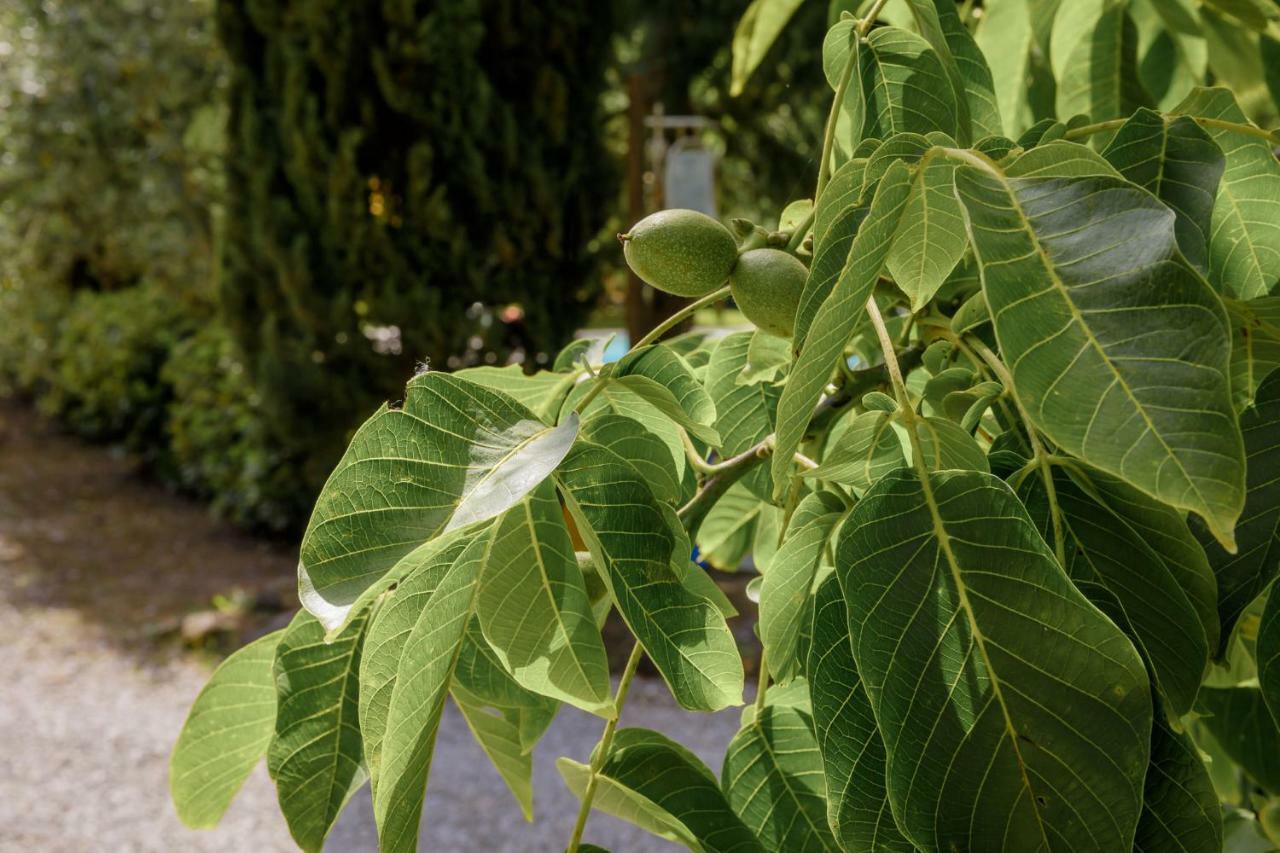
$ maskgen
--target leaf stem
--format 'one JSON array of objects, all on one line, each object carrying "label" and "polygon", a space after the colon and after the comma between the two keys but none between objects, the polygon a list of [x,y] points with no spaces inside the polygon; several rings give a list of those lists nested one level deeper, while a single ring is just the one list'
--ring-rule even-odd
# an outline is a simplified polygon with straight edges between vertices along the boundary
[{"label": "leaf stem", "polygon": [[772,454],[776,435],[770,434],[747,450],[715,466],[715,473],[703,483],[698,492],[676,513],[691,535],[695,535],[703,519],[714,503],[734,484],[758,464]]},{"label": "leaf stem", "polygon": [[[694,315],[698,311],[727,297],[730,292],[730,286],[726,285],[685,306],[664,320],[629,348],[627,354],[653,343],[685,319]],[[595,378],[593,386],[574,408],[580,415],[601,391],[605,384],[606,371],[604,366]]]},{"label": "leaf stem", "polygon": [[767,656],[765,651],[762,647],[760,658],[757,682],[757,691],[754,701],[754,707],[757,720],[758,719],[765,705],[765,701],[769,680],[769,674],[767,662]]},{"label": "leaf stem", "polygon": [[816,198],[814,205],[804,219],[794,227],[790,237],[785,250],[794,254],[801,246],[806,235],[814,223],[816,218]]},{"label": "leaf stem", "polygon": [[913,453],[913,460],[926,490],[930,488],[928,481],[928,471],[925,463],[922,446],[916,428],[916,414],[908,396],[903,375],[897,359],[893,342],[873,294],[866,303],[866,310],[870,318],[880,344],[895,396],[898,401]]},{"label": "leaf stem", "polygon": [[867,17],[856,25],[852,34],[855,43],[851,46],[839,79],[824,130],[823,143],[819,163],[817,182],[814,197],[815,211],[830,175],[830,170],[836,132],[839,118],[845,97],[853,75],[856,69],[858,53],[856,41],[861,39],[869,27],[868,21],[873,21],[886,0],[877,0]]},{"label": "leaf stem", "polygon": [[1048,454],[1040,440],[1033,422],[1017,394],[1011,373],[1001,360],[985,343],[975,336],[971,336],[971,345],[1001,381],[1012,400],[1026,428],[1033,452],[1032,463],[1038,465],[1050,505],[1056,556],[1060,565],[1065,569],[1065,546],[1062,519]]},{"label": "leaf stem", "polygon": [[671,329],[687,318],[692,317],[696,312],[725,298],[730,294],[730,288],[727,284],[718,289],[685,306],[660,323],[638,341],[631,346],[629,352],[639,349],[655,342]]},{"label": "leaf stem", "polygon": [[[1274,145],[1280,145],[1280,130],[1269,131],[1253,125],[1211,118],[1187,115],[1186,116],[1202,127],[1222,130],[1260,138]],[[1124,125],[1128,121],[1127,117],[1082,126],[1066,132],[1063,137],[1069,141],[1116,129]]]},{"label": "leaf stem", "polygon": [[569,842],[566,848],[566,853],[577,853],[589,814],[597,785],[599,773],[608,757],[623,707],[632,681],[643,653],[642,645],[637,641],[634,645],[620,678],[614,701],[614,713],[607,723],[593,754],[590,765],[591,774],[588,780]]}]

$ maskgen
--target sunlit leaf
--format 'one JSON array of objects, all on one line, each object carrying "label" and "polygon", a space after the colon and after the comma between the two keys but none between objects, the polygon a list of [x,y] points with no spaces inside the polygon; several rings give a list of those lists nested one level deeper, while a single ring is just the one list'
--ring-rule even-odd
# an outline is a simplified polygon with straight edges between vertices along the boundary
[{"label": "sunlit leaf", "polygon": [[[748,450],[774,431],[777,405],[782,390],[767,382],[740,383],[739,379],[751,365],[750,355],[761,347],[756,342],[762,335],[742,332],[728,335],[720,341],[713,352],[707,371],[707,389],[715,403],[717,418],[715,426],[722,439],[721,452],[728,459]],[[742,480],[743,485],[760,498],[767,499],[773,490],[768,466],[760,465]],[[790,360],[789,346],[780,338],[770,338],[781,343],[785,359]]]},{"label": "sunlit leaf", "polygon": [[740,20],[735,31],[732,43],[731,97],[741,94],[746,84],[794,13],[801,4],[801,0],[753,0]]},{"label": "sunlit leaf", "polygon": [[369,777],[364,761],[362,733],[357,725],[360,663],[365,639],[367,616],[361,614],[334,642],[325,642],[325,628],[310,614],[302,610],[280,637],[274,666],[277,700],[274,735],[267,753],[267,768],[277,787],[278,801],[294,840],[305,851],[319,851],[343,807]]},{"label": "sunlit leaf", "polygon": [[675,554],[676,547],[688,545],[678,541],[660,504],[644,481],[616,455],[598,445],[580,441],[555,474],[561,493],[607,584],[621,615],[665,679],[678,703],[691,710],[717,710],[741,702],[744,675],[736,644],[716,604],[686,589],[672,567],[673,559],[679,559],[682,573],[689,554]]},{"label": "sunlit leaf", "polygon": [[960,115],[955,92],[939,57],[924,39],[909,31],[893,27],[874,28],[867,36],[859,57],[862,88],[866,102],[866,122],[864,133],[866,137],[884,139],[896,133],[940,131],[955,139],[960,136]]},{"label": "sunlit leaf", "polygon": [[558,427],[548,427],[521,404],[500,393],[445,373],[429,372],[411,381],[402,409],[383,408],[360,428],[320,494],[301,546],[298,587],[303,605],[329,629],[345,620],[352,603],[403,556],[440,533],[496,516],[517,502],[552,471],[568,451],[578,431],[578,418],[572,414]]},{"label": "sunlit leaf", "polygon": [[[685,748],[659,733],[644,729],[630,728],[617,731],[608,759],[600,769],[593,805],[598,808],[663,838],[706,853],[764,853],[760,843],[731,809],[713,774],[700,760]],[[590,767],[562,757],[556,764],[568,787],[580,799],[590,776]]]},{"label": "sunlit leaf", "polygon": [[613,713],[606,653],[595,624],[585,586],[552,484],[544,483],[495,522],[493,541],[482,570],[476,612],[485,637],[515,680],[529,690],[605,716]]},{"label": "sunlit leaf", "polygon": [[764,575],[759,604],[759,633],[770,670],[776,680],[784,684],[799,673],[797,656],[802,628],[809,620],[811,597],[819,563],[833,530],[845,511],[844,503],[831,492],[816,492],[802,499],[794,512],[785,537]]},{"label": "sunlit leaf", "polygon": [[275,728],[276,694],[272,671],[277,647],[284,632],[276,631],[245,646],[227,658],[215,671],[192,705],[170,760],[169,771],[170,790],[177,812],[183,823],[192,828],[215,827],[253,768],[266,753]]}]

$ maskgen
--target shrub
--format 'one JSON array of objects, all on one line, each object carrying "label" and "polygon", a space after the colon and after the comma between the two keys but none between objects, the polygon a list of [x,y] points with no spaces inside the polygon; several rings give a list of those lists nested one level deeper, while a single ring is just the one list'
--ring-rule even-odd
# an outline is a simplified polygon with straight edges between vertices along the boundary
[{"label": "shrub", "polygon": [[[231,62],[224,305],[277,434],[304,460],[301,489],[317,490],[354,426],[351,415],[395,394],[420,360],[444,367],[452,358],[537,360],[572,334],[595,291],[588,243],[601,227],[604,202],[612,195],[607,157],[599,138],[598,100],[610,47],[610,5],[578,0],[550,5],[499,0],[335,4],[326,0],[220,0],[218,25]],[[511,323],[492,316],[510,303],[518,303]]]},{"label": "shrub", "polygon": [[298,487],[294,465],[265,422],[258,394],[253,390],[243,361],[230,334],[219,324],[208,325],[175,346],[161,373],[162,382],[173,391],[167,410],[166,433],[176,481],[181,488],[210,500],[215,512],[243,526],[277,532],[298,526],[305,517],[308,502],[305,492]]},{"label": "shrub", "polygon": [[173,391],[160,374],[174,347],[192,327],[193,319],[163,288],[148,282],[114,292],[102,293],[83,291],[73,297],[59,325],[40,382],[38,406],[43,413],[57,418],[76,433],[89,439],[119,441],[132,449],[146,452],[153,463],[163,458],[165,416]]}]

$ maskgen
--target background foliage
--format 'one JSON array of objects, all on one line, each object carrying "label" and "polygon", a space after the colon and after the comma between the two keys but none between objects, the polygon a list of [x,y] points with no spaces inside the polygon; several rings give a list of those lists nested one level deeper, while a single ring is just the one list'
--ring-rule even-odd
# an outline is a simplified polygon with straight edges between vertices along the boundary
[{"label": "background foliage", "polygon": [[[724,210],[759,216],[801,188],[813,158],[802,143],[821,127],[821,72],[808,60],[827,13],[813,3],[765,59],[765,69],[738,98],[728,98],[728,32],[746,0],[685,4],[624,3],[544,9],[495,1],[405,5],[187,0],[178,3],[3,0],[0,82],[0,389],[34,398],[44,411],[88,438],[129,444],[166,480],[212,501],[217,510],[250,527],[296,528],[360,412],[378,400],[392,398],[420,361],[442,366],[515,361],[534,367],[580,326],[621,259],[613,235],[622,224],[621,164],[626,154],[626,75],[639,72],[670,111],[697,111],[719,120],[706,141],[723,154]],[[200,413],[214,401],[229,408],[225,419]]]}]

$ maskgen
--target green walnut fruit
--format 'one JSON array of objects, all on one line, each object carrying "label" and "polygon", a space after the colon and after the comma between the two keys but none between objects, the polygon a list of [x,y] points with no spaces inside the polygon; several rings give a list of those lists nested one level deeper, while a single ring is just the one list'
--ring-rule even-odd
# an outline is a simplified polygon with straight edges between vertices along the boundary
[{"label": "green walnut fruit", "polygon": [[624,246],[624,255],[629,266],[642,280],[661,291],[685,297],[704,296],[722,285],[731,272],[738,257],[737,246],[731,232],[717,220],[693,210],[671,209],[655,213],[638,222],[629,233],[618,235]]},{"label": "green walnut fruit", "polygon": [[730,278],[731,292],[738,307],[746,317],[760,329],[768,333],[785,338],[792,337],[798,307],[808,274],[807,267],[793,255],[775,248],[759,248],[741,254]]}]

